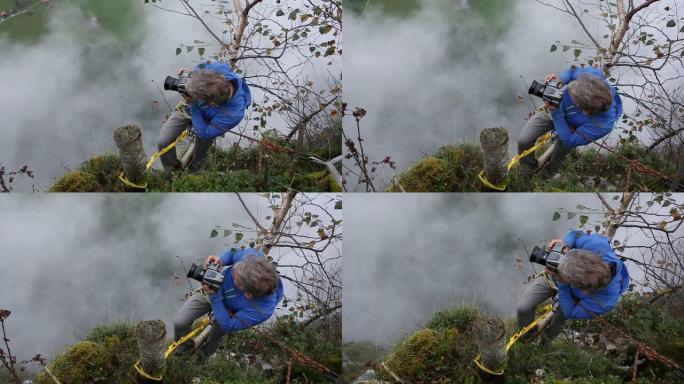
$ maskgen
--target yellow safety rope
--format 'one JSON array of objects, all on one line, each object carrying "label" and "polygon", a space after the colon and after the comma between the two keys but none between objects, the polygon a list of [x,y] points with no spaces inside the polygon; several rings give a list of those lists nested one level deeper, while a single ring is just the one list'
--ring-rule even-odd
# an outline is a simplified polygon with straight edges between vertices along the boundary
[{"label": "yellow safety rope", "polygon": [[[173,148],[178,144],[188,137],[190,133],[187,129],[178,136],[176,140],[165,147],[159,151],[153,154],[147,162],[145,171],[147,172],[153,165],[156,160],[164,154]],[[119,173],[119,178],[126,186],[137,189],[147,189],[147,184],[142,185],[140,184],[136,184],[127,179],[124,174],[123,170]],[[185,106],[184,102],[180,102],[174,109],[174,111],[180,111],[185,117],[189,119],[190,117],[184,110],[183,106]]]},{"label": "yellow safety rope", "polygon": [[[532,147],[513,157],[508,163],[506,168],[508,172],[519,163],[521,159],[533,153],[538,149],[547,143],[555,137],[553,131],[548,131],[537,139],[536,143]],[[490,189],[500,191],[505,191],[506,187],[506,184],[500,185],[496,185],[487,180],[483,170],[478,174],[478,178],[482,183],[483,185]],[[549,112],[545,108],[541,108],[537,111],[544,113],[550,117]]]},{"label": "yellow safety rope", "polygon": [[[209,317],[204,317],[200,322],[198,326],[187,334],[178,340],[170,344],[165,351],[163,355],[164,359],[166,359],[182,344],[196,336],[211,324],[211,321]],[[135,370],[143,377],[149,380],[158,381],[162,381],[163,377],[162,375],[156,376],[151,375],[144,371],[140,363],[139,359],[134,365]]]}]

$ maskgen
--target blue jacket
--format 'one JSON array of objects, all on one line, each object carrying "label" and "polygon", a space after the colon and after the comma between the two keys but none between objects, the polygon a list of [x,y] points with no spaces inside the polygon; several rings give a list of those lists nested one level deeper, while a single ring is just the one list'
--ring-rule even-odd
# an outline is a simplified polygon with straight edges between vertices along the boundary
[{"label": "blue jacket", "polygon": [[620,297],[628,288],[630,279],[627,268],[615,254],[609,243],[608,237],[595,234],[590,235],[578,230],[572,230],[563,239],[570,249],[581,249],[590,251],[600,255],[605,262],[614,267],[615,275],[607,286],[597,291],[586,294],[581,290],[566,283],[558,283],[558,298],[560,307],[565,318],[570,319],[581,319],[594,317],[605,313],[613,309],[618,302]]},{"label": "blue jacket", "polygon": [[221,261],[226,268],[223,272],[225,278],[222,286],[216,294],[209,296],[212,310],[216,321],[223,332],[233,332],[249,328],[268,320],[273,313],[278,303],[283,299],[284,290],[280,278],[275,292],[271,295],[259,298],[249,299],[245,297],[244,292],[237,288],[231,274],[232,265],[251,255],[258,257],[264,257],[263,253],[252,248],[238,250],[232,249],[221,255]]},{"label": "blue jacket", "polygon": [[[559,107],[551,113],[555,129],[561,144],[567,148],[571,148],[583,145],[603,137],[610,133],[622,113],[622,102],[615,87],[609,85],[613,97],[613,101],[608,111],[587,116],[582,111],[573,101],[566,89],[561,99]],[[583,74],[593,75],[605,81],[605,78],[601,70],[591,67],[572,68],[561,73],[559,77],[564,84],[568,84],[578,78]]]},{"label": "blue jacket", "polygon": [[223,74],[225,78],[232,81],[237,85],[235,94],[231,99],[216,107],[211,106],[200,100],[192,103],[189,107],[190,115],[195,132],[200,139],[205,140],[209,140],[222,135],[240,123],[244,117],[245,110],[252,102],[250,90],[246,82],[232,71],[229,65],[223,63],[213,62],[215,63],[200,64],[194,69],[199,70],[211,70]]}]

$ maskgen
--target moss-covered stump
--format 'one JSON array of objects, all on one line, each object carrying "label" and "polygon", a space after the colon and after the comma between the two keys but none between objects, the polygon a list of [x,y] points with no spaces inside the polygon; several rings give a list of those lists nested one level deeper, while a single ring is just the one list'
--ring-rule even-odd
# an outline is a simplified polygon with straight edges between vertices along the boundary
[{"label": "moss-covered stump", "polygon": [[89,173],[81,171],[71,171],[61,177],[49,188],[48,192],[103,192],[103,188],[97,181],[96,177]]}]

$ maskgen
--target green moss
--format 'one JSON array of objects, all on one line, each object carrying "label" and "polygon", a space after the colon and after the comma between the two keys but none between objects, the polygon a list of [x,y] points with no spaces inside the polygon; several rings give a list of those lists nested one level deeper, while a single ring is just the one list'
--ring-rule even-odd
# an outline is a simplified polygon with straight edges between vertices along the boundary
[{"label": "green moss", "polygon": [[[50,365],[50,369],[55,376],[65,383],[83,383],[101,381],[105,378],[109,367],[109,358],[106,347],[90,341],[82,341],[72,346],[63,354],[57,357]],[[36,380],[38,384],[51,383],[51,380],[42,373]]]},{"label": "green moss", "polygon": [[93,175],[103,191],[112,192],[125,192],[125,185],[118,179],[118,177],[122,168],[119,156],[114,154],[102,154],[94,157],[86,161],[80,166],[79,170]]},{"label": "green moss", "polygon": [[467,305],[445,309],[434,314],[426,327],[438,331],[444,331],[450,329],[456,329],[461,332],[467,332],[472,325],[483,318],[483,314],[473,306]]},{"label": "green moss", "polygon": [[434,157],[429,157],[420,161],[405,172],[399,176],[399,183],[408,191],[415,192],[447,192],[451,191],[453,186],[457,183],[457,179],[450,168],[447,162],[441,159]]},{"label": "green moss", "polygon": [[49,188],[49,192],[102,192],[103,190],[102,186],[98,183],[96,177],[90,173],[79,171],[71,171],[61,177]]}]

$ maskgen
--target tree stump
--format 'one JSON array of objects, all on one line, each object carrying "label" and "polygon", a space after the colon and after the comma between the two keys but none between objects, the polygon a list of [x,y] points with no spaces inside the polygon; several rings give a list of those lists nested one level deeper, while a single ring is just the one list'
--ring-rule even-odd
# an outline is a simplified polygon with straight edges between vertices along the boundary
[{"label": "tree stump", "polygon": [[[164,357],[166,328],[163,320],[150,320],[139,322],[136,327],[136,336],[138,344],[140,357],[140,364],[144,371],[151,376],[160,376],[163,374],[165,363]],[[148,380],[139,375],[137,379],[138,384],[159,383],[159,381]]]},{"label": "tree stump", "polygon": [[126,126],[120,127],[115,130],[114,139],[118,148],[121,161],[126,179],[138,185],[144,184],[145,180],[145,174],[146,156],[143,144],[141,128],[136,124],[132,124]]},{"label": "tree stump", "polygon": [[[493,371],[498,371],[504,368],[506,356],[506,346],[505,327],[503,321],[498,318],[487,318],[475,324],[474,329],[475,340],[478,347],[481,360],[485,367]],[[503,379],[504,375],[492,375],[480,370],[480,376],[488,382],[496,382]]]},{"label": "tree stump", "polygon": [[504,182],[507,172],[506,165],[508,161],[508,133],[506,129],[501,127],[487,128],[483,129],[480,135],[480,141],[484,156],[484,173],[487,180],[494,185],[500,185]]}]

